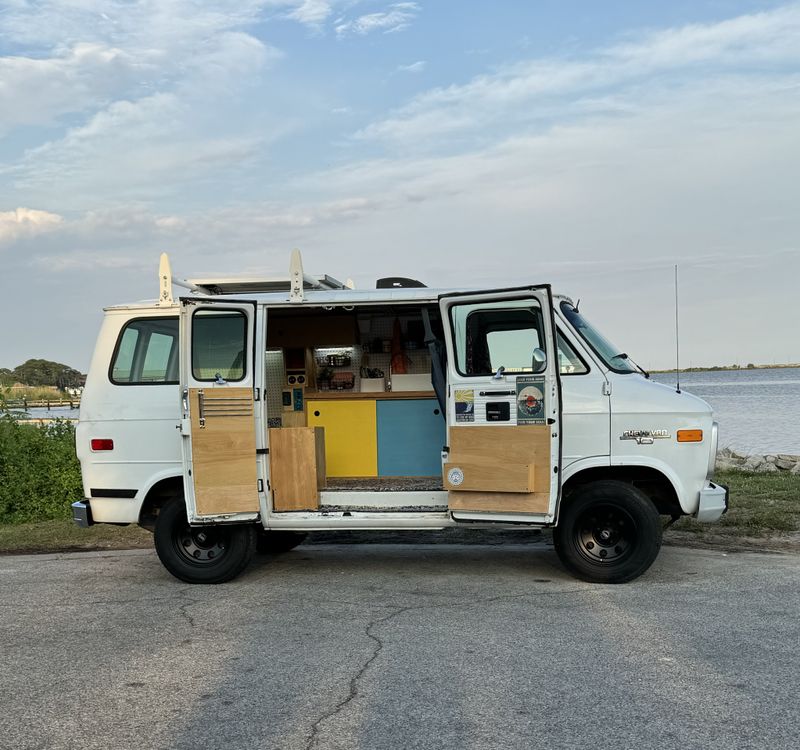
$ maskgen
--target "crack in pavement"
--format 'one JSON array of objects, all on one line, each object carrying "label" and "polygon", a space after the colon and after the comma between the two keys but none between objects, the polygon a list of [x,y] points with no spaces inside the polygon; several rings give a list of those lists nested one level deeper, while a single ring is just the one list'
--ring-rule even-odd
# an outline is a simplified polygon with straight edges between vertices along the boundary
[{"label": "crack in pavement", "polygon": [[[358,684],[385,647],[383,641],[373,632],[373,628],[389,621],[399,615],[412,611],[419,611],[442,608],[453,608],[474,605],[480,605],[505,600],[511,600],[527,598],[538,595],[533,593],[503,595],[482,599],[474,599],[469,601],[433,603],[402,607],[395,605],[377,605],[386,608],[393,608],[392,612],[381,617],[371,619],[367,624],[364,631],[365,635],[376,644],[370,655],[350,680],[348,693],[346,697],[321,716],[313,723],[306,743],[305,750],[312,750],[317,743],[321,727],[325,722],[339,714],[349,706],[359,695]],[[545,595],[585,593],[585,587],[564,590],[544,592]],[[317,603],[324,603],[324,600],[313,600]],[[343,603],[332,599],[331,603]]]},{"label": "crack in pavement", "polygon": [[383,641],[371,631],[374,627],[388,621],[397,616],[413,609],[420,609],[420,607],[395,607],[394,611],[382,617],[370,620],[365,629],[365,635],[376,644],[373,652],[351,679],[349,685],[349,694],[341,701],[315,721],[311,728],[305,750],[312,750],[317,741],[321,725],[344,710],[359,694],[358,684],[371,665],[377,658],[383,649]]},{"label": "crack in pavement", "polygon": [[192,615],[188,611],[188,607],[202,603],[195,599],[191,599],[188,595],[189,589],[182,589],[178,592],[180,597],[184,600],[184,603],[179,606],[179,611],[189,624],[192,629],[196,629],[196,623]]}]

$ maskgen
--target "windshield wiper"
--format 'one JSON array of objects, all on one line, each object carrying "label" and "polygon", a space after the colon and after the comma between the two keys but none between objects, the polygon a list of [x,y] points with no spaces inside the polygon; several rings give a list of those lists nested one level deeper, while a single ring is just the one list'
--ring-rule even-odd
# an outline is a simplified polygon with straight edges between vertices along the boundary
[{"label": "windshield wiper", "polygon": [[613,357],[615,359],[619,358],[625,360],[629,362],[636,368],[648,379],[650,378],[650,374],[640,366],[636,362],[630,358],[628,354],[623,352]]}]

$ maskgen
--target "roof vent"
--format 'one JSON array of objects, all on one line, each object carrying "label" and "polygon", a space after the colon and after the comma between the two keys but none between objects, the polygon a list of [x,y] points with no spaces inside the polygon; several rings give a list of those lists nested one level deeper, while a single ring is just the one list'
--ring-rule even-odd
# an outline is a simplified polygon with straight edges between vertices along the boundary
[{"label": "roof vent", "polygon": [[376,285],[376,289],[405,288],[426,288],[425,284],[417,280],[404,277],[385,277],[377,280]]}]

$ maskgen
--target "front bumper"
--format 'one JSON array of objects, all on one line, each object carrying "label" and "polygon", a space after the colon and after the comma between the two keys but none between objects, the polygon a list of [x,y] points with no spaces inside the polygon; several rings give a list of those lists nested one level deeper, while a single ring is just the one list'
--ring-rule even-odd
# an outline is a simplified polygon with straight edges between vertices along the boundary
[{"label": "front bumper", "polygon": [[91,512],[90,504],[88,499],[83,499],[85,500],[73,502],[71,506],[72,510],[72,518],[76,525],[83,528],[87,528],[94,523]]},{"label": "front bumper", "polygon": [[729,504],[729,490],[727,486],[719,484],[709,481],[706,487],[701,490],[698,509],[694,517],[701,522],[715,522],[728,510]]}]

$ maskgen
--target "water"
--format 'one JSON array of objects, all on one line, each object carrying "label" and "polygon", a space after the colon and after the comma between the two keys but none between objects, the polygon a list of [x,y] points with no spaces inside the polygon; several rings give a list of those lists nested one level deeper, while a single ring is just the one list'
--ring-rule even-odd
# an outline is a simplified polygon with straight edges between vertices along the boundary
[{"label": "water", "polygon": [[29,408],[25,414],[27,419],[49,419],[62,418],[76,420],[78,419],[79,409],[72,409],[68,406],[62,406],[58,407],[54,406],[49,409],[42,407]]},{"label": "water", "polygon": [[[782,453],[800,455],[800,368],[762,369],[681,373],[681,389],[700,397],[712,406],[715,418],[720,424],[720,448],[728,446],[744,454]],[[675,385],[675,373],[659,373],[652,376],[655,381]]]},{"label": "water", "polygon": [[[800,368],[765,369],[685,373],[681,374],[681,389],[694,394],[711,404],[714,410],[715,418],[720,424],[720,447],[729,446],[745,454],[786,453],[800,456]],[[79,410],[62,407],[28,409],[30,418],[52,418],[59,417],[77,419]],[[653,380],[671,385],[675,383],[674,373],[653,374]]]}]

